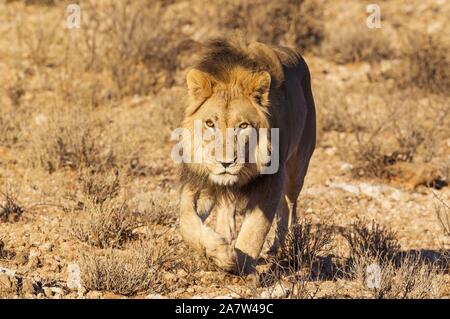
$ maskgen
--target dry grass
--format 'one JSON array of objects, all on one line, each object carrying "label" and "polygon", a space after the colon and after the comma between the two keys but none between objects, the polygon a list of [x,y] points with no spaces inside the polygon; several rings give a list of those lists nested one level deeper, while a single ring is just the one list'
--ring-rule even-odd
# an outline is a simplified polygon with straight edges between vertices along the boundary
[{"label": "dry grass", "polygon": [[310,220],[305,219],[295,224],[293,224],[286,237],[286,241],[277,257],[277,261],[280,266],[290,270],[297,270],[303,267],[311,267],[314,263],[318,261],[319,256],[324,253],[332,241],[332,232],[330,228],[323,226],[313,224]]},{"label": "dry grass", "polygon": [[82,186],[82,190],[85,197],[92,203],[96,205],[102,206],[106,201],[111,200],[117,197],[121,188],[120,178],[118,170],[112,170],[105,172],[99,172],[86,169],[80,173],[80,181]]},{"label": "dry grass", "polygon": [[349,269],[351,275],[376,299],[413,299],[434,298],[442,295],[443,283],[442,274],[438,265],[428,262],[419,255],[400,254],[400,245],[394,233],[387,228],[381,226],[373,221],[368,227],[365,222],[359,221],[354,223],[349,231],[343,234],[348,242],[350,248]]},{"label": "dry grass", "polygon": [[335,28],[331,28],[324,40],[321,49],[321,54],[337,63],[343,64],[364,61],[378,61],[395,57],[396,53],[392,46],[390,37],[381,29],[371,29],[367,28],[364,22],[356,23],[353,22],[349,23],[340,23]]},{"label": "dry grass", "polygon": [[439,203],[436,205],[435,210],[437,218],[445,236],[450,236],[450,208],[449,204],[448,204],[441,199],[437,198],[439,199]]},{"label": "dry grass", "polygon": [[347,241],[350,249],[350,262],[356,264],[365,263],[366,260],[374,258],[380,262],[388,260],[393,260],[398,254],[400,250],[400,244],[396,238],[396,234],[391,230],[378,224],[373,220],[368,226],[366,221],[356,221],[350,226],[352,227],[342,234]]},{"label": "dry grass", "polygon": [[233,1],[217,1],[220,17],[219,22],[219,26],[224,32],[237,31],[248,36],[249,38],[267,43],[282,43],[296,46],[302,49],[310,49],[320,44],[323,37],[323,26],[320,21],[323,14],[323,4],[313,1],[308,0],[294,1],[284,1],[276,2],[268,0],[260,0],[251,2]]},{"label": "dry grass", "polygon": [[135,214],[131,213],[128,207],[125,203],[119,204],[113,201],[99,205],[88,201],[84,212],[87,216],[80,221],[73,223],[71,227],[73,236],[80,241],[99,248],[120,247],[126,242],[135,237],[132,231],[141,225],[136,220]]},{"label": "dry grass", "polygon": [[400,79],[400,83],[404,86],[412,86],[426,91],[448,95],[450,91],[450,59],[448,53],[450,49],[450,44],[448,40],[439,35],[434,35],[416,33],[409,35],[407,47],[402,68],[399,73]]},{"label": "dry grass", "polygon": [[[386,19],[381,30],[366,28],[360,2],[342,3],[319,0],[277,1],[268,0],[246,1],[239,0],[206,2],[198,0],[130,1],[82,1],[82,27],[78,30],[64,29],[64,1],[7,0],[0,17],[5,19],[0,55],[2,69],[0,100],[0,184],[6,178],[22,182],[27,202],[65,203],[60,195],[69,193],[79,206],[61,212],[58,205],[38,206],[30,211],[29,232],[34,242],[51,243],[55,249],[40,255],[39,274],[57,283],[68,252],[83,249],[83,282],[88,290],[108,291],[128,296],[146,292],[161,292],[170,297],[186,297],[235,289],[241,296],[260,297],[262,289],[277,298],[314,298],[322,296],[323,288],[364,284],[362,292],[326,292],[327,297],[421,298],[445,296],[439,289],[440,274],[434,265],[401,251],[393,229],[399,226],[396,214],[404,214],[401,203],[411,200],[411,216],[425,205],[429,190],[405,190],[402,183],[390,199],[386,193],[371,199],[342,192],[323,184],[325,180],[357,183],[352,178],[365,178],[368,184],[392,181],[394,164],[428,164],[434,168],[446,165],[450,112],[446,98],[449,91],[448,43],[440,36],[417,34],[403,42],[398,40],[405,31],[400,27],[390,28]],[[211,37],[230,35],[241,32],[249,39],[279,45],[290,45],[301,49],[311,70],[324,144],[317,144],[315,159],[322,163],[312,163],[305,188],[308,195],[320,191],[311,206],[318,220],[326,220],[325,214],[315,207],[332,206],[323,187],[345,204],[338,213],[343,223],[356,213],[373,217],[372,208],[392,207],[381,217],[389,229],[374,223],[356,222],[345,235],[350,247],[348,256],[344,239],[333,235],[330,229],[303,220],[292,228],[285,245],[278,254],[259,265],[260,281],[250,295],[240,278],[219,272],[210,261],[195,254],[184,243],[178,247],[176,177],[175,165],[167,157],[170,151],[169,133],[181,123],[185,90],[185,72],[195,58],[200,44]],[[12,193],[0,195],[0,257],[5,264],[12,255],[19,271],[29,273],[29,263],[19,266],[21,254],[22,223],[7,223],[21,219],[25,209]],[[423,239],[423,247],[435,250],[433,238],[419,236],[422,221],[430,228],[428,217],[418,213],[419,219],[409,218],[401,228],[402,239],[409,245]],[[367,288],[367,265],[379,264],[382,277],[381,288]],[[436,214],[445,234],[450,234],[448,206],[439,205]],[[383,5],[394,11],[400,22],[406,19],[402,8],[390,1]],[[135,238],[144,239],[152,231],[164,232],[168,238],[155,237],[139,245]],[[71,225],[70,235],[58,231],[67,224]],[[352,164],[353,169],[338,171],[341,164]],[[45,234],[38,233],[41,225],[51,225]]]},{"label": "dry grass", "polygon": [[157,237],[145,244],[141,243],[125,251],[109,250],[104,252],[96,253],[83,254],[81,262],[82,275],[82,282],[84,287],[89,290],[106,291],[111,291],[123,295],[132,295],[144,291],[159,292],[164,289],[163,275],[165,270],[170,269],[172,261],[171,258],[172,250],[166,246],[163,250],[162,245],[156,245]]},{"label": "dry grass", "polygon": [[303,299],[311,299],[315,297],[319,290],[319,285],[315,282],[321,275],[323,265],[321,260],[331,245],[333,236],[331,228],[324,226],[315,225],[308,219],[304,219],[293,225],[289,231],[284,244],[276,256],[270,257],[268,260],[270,267],[267,271],[259,274],[259,286],[265,289],[271,297],[276,298]]},{"label": "dry grass", "polygon": [[169,226],[173,226],[176,222],[178,209],[178,205],[174,198],[165,191],[158,190],[154,190],[147,198],[137,198],[133,210],[139,213],[144,219],[147,223],[154,225]]},{"label": "dry grass", "polygon": [[32,154],[30,156],[32,160],[36,159],[39,164],[50,173],[56,170],[66,168],[74,170],[85,168],[97,171],[102,171],[115,166],[115,158],[113,152],[106,142],[106,139],[102,133],[103,127],[88,116],[82,113],[78,114],[71,112],[68,114],[56,114],[48,120],[44,114],[45,122],[38,126],[38,134],[35,135],[35,141]]},{"label": "dry grass", "polygon": [[[378,299],[427,299],[440,297],[444,288],[444,282],[441,272],[437,266],[427,263],[419,256],[405,256],[398,264],[388,260],[380,263],[379,259],[367,257],[365,262],[366,266],[362,267],[359,263],[353,270],[366,291],[370,292],[373,298]],[[379,275],[368,268],[368,266],[379,267]],[[379,277],[375,280],[374,275]]]},{"label": "dry grass", "polygon": [[5,192],[0,192],[1,197],[0,202],[0,222],[17,222],[26,209],[19,204],[16,194],[9,190]]}]

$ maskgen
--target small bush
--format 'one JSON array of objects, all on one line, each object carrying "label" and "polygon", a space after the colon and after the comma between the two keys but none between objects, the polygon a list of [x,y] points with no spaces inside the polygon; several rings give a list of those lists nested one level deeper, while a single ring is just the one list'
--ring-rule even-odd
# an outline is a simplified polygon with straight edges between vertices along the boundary
[{"label": "small bush", "polygon": [[121,188],[119,173],[116,169],[108,172],[98,172],[87,169],[83,171],[80,175],[80,179],[83,193],[87,199],[96,205],[102,205],[108,200],[114,199],[118,195]]},{"label": "small bush", "polygon": [[420,256],[407,256],[401,260],[398,264],[388,260],[380,263],[379,260],[368,257],[365,264],[378,267],[376,273],[373,268],[369,270],[366,265],[363,269],[359,264],[353,271],[359,274],[358,278],[364,286],[366,290],[369,290],[373,298],[378,299],[423,299],[436,298],[442,296],[442,290],[444,286],[444,282],[438,267],[436,267],[432,264],[427,264]]},{"label": "small bush", "polygon": [[168,192],[157,189],[150,192],[152,193],[144,196],[136,196],[132,202],[132,210],[140,214],[145,221],[151,224],[157,225],[168,226],[174,225],[176,221],[177,217],[177,203],[173,200],[173,196],[166,193]]},{"label": "small bush", "polygon": [[321,54],[329,58],[337,63],[343,64],[364,61],[378,61],[385,59],[392,58],[395,54],[391,44],[391,39],[381,29],[369,29],[363,23],[347,24],[344,23],[335,28],[331,29],[323,42],[321,49]]},{"label": "small bush", "polygon": [[353,223],[348,231],[344,231],[343,234],[349,245],[350,249],[350,263],[363,263],[368,259],[375,259],[380,262],[388,260],[393,260],[399,252],[400,248],[400,244],[396,238],[396,234],[390,230],[380,225],[373,221],[368,225],[362,221],[358,221]]},{"label": "small bush", "polygon": [[131,249],[120,251],[111,249],[106,252],[98,253],[83,253],[81,263],[81,274],[83,286],[88,290],[109,291],[128,296],[145,291],[160,292],[165,286],[162,277],[165,269],[170,269],[172,249],[156,244],[156,239],[154,239],[151,244],[140,244]]},{"label": "small bush", "polygon": [[439,199],[440,203],[436,205],[435,210],[439,223],[443,231],[445,236],[450,236],[450,206],[446,203],[443,200]]},{"label": "small bush", "polygon": [[286,44],[303,49],[310,49],[318,45],[322,41],[323,35],[323,26],[320,22],[323,14],[323,5],[315,1],[304,0],[296,1],[282,1],[276,2],[268,0],[261,0],[252,2],[230,1],[222,1],[218,2],[219,12],[220,17],[218,26],[228,32],[233,31],[238,31],[243,33],[251,39],[271,44]]},{"label": "small bush", "polygon": [[281,248],[277,261],[281,266],[291,270],[295,270],[304,267],[311,267],[312,264],[317,261],[319,256],[331,242],[332,238],[332,232],[328,227],[318,226],[314,226],[311,221],[306,219],[298,223],[293,224],[286,237],[285,243]]},{"label": "small bush", "polygon": [[100,205],[88,201],[89,205],[85,207],[86,218],[72,224],[72,234],[80,241],[99,248],[120,247],[127,241],[134,238],[133,230],[140,226],[135,217],[130,211],[126,204],[118,204],[114,202],[110,202]]},{"label": "small bush", "polygon": [[17,197],[10,191],[0,192],[2,198],[0,202],[0,221],[5,222],[17,222],[25,210],[17,201]]},{"label": "small bush", "polygon": [[38,161],[50,174],[59,169],[68,168],[74,170],[88,168],[92,170],[101,172],[116,166],[114,153],[108,146],[102,133],[101,134],[102,127],[86,116],[74,114],[74,111],[69,114],[55,114],[51,122],[39,128],[41,133],[36,136],[37,139],[32,157],[38,157]]},{"label": "small bush", "polygon": [[432,92],[436,93],[440,93],[448,95],[450,91],[450,58],[448,53],[450,50],[450,46],[447,40],[439,36],[435,35],[415,33],[409,36],[409,47],[404,58],[403,67],[400,73],[400,83],[406,86],[412,86]]}]

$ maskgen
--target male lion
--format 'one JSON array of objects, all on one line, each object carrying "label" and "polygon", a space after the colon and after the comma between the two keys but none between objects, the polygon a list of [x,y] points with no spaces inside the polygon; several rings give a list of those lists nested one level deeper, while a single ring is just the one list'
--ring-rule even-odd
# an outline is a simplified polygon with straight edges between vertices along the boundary
[{"label": "male lion", "polygon": [[[316,137],[315,107],[311,89],[309,69],[301,56],[291,49],[271,46],[256,42],[247,45],[221,39],[205,44],[206,50],[199,61],[187,74],[188,100],[182,127],[194,133],[194,122],[200,123],[204,133],[219,132],[225,134],[226,128],[233,128],[239,134],[253,128],[279,128],[279,168],[274,174],[263,174],[264,164],[258,154],[265,148],[271,151],[271,137],[263,138],[258,132],[255,162],[236,161],[236,151],[226,155],[214,153],[212,159],[194,163],[183,163],[181,171],[180,228],[182,236],[187,243],[210,258],[222,269],[233,272],[244,273],[253,272],[276,212],[278,212],[276,238],[272,248],[276,249],[282,243],[289,227],[296,219],[296,202],[303,185],[309,162],[315,147]],[[218,215],[215,230],[203,223],[213,210]],[[236,213],[245,214],[240,231],[236,234]],[[201,151],[188,140],[184,147],[194,154]],[[236,143],[236,139],[230,141],[228,137],[223,139],[224,143]],[[249,151],[248,139],[243,146]]]}]

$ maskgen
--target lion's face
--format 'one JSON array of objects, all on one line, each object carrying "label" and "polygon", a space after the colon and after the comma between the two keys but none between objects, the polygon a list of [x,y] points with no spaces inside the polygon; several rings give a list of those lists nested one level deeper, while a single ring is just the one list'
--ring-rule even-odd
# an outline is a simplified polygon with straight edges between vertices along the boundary
[{"label": "lion's face", "polygon": [[[191,154],[197,158],[197,162],[189,165],[191,169],[208,177],[211,182],[224,186],[243,185],[259,175],[259,159],[260,143],[262,138],[259,129],[269,127],[264,103],[268,93],[259,90],[263,84],[259,82],[257,88],[250,88],[254,81],[261,81],[260,77],[254,77],[250,74],[237,73],[241,80],[229,81],[234,84],[213,82],[214,80],[204,73],[194,70],[188,76],[188,82],[191,98],[184,125],[192,132],[191,136],[195,136],[197,142],[191,140],[187,147],[191,147]],[[203,89],[199,89],[198,83],[204,83]],[[266,91],[270,84],[264,83]],[[271,80],[264,75],[264,80]],[[268,144],[266,139],[265,145],[266,149]]]}]

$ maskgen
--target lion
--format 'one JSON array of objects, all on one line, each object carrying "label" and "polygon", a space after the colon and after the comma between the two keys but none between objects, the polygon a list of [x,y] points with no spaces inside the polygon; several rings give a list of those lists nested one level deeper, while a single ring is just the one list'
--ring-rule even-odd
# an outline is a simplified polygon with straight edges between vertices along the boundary
[{"label": "lion", "polygon": [[[208,160],[197,162],[185,162],[181,164],[180,182],[181,188],[179,227],[183,240],[196,250],[213,260],[216,265],[226,271],[243,274],[254,272],[259,257],[275,216],[277,215],[276,235],[270,251],[275,251],[283,242],[290,225],[296,221],[296,205],[316,142],[316,117],[309,68],[299,53],[289,48],[270,46],[259,42],[245,43],[224,39],[216,39],[204,44],[205,49],[199,60],[187,73],[187,99],[182,127],[190,132],[194,132],[194,122],[201,123],[201,132],[224,132],[231,127],[239,135],[253,129],[257,131],[256,142],[253,148],[249,146],[248,136],[241,145],[225,155],[212,151]],[[272,132],[264,138],[257,130],[278,128],[278,163],[276,172],[264,174],[264,170],[273,159],[263,161],[260,154],[265,152],[274,153]],[[254,161],[238,161],[236,154],[244,148],[254,155]],[[194,154],[204,151],[193,145],[191,138],[185,138],[184,150]],[[213,211],[216,215],[215,229],[204,223]],[[236,229],[236,214],[243,214],[244,218],[239,233]],[[220,143],[236,144],[236,138],[226,137]]]}]

